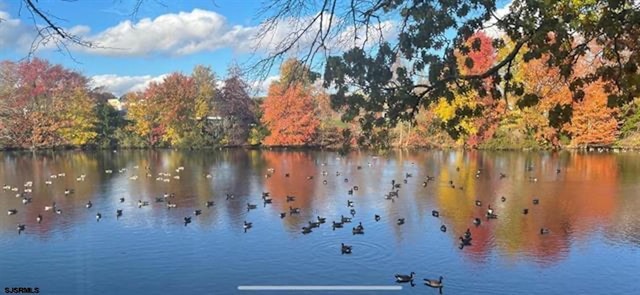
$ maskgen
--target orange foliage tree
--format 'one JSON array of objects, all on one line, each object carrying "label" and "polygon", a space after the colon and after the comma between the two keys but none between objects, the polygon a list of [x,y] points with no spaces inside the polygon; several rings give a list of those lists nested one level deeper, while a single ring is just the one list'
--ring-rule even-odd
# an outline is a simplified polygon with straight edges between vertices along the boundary
[{"label": "orange foliage tree", "polygon": [[618,124],[615,115],[616,110],[607,107],[607,102],[608,96],[602,82],[595,82],[584,88],[585,95],[583,100],[574,104],[572,118],[566,129],[572,136],[572,145],[580,146],[599,145],[611,145],[616,139]]},{"label": "orange foliage tree", "polygon": [[294,84],[287,87],[278,83],[274,83],[270,87],[267,97],[262,105],[264,112],[262,119],[262,123],[266,126],[270,133],[265,139],[264,143],[267,145],[276,146],[284,145],[291,146],[299,146],[306,145],[314,141],[320,123],[316,116],[314,100],[310,93],[302,85]]}]

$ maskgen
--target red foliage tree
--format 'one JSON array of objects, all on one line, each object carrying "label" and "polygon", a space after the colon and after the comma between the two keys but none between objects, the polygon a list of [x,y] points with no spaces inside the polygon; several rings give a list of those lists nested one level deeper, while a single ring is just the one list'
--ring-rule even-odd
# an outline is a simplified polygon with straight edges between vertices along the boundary
[{"label": "red foliage tree", "polygon": [[[45,60],[36,58],[18,63],[10,62],[3,62],[0,66],[0,127],[0,136],[7,145],[20,148],[31,148],[52,147],[58,145],[67,144],[58,131],[65,127],[70,128],[73,123],[68,120],[62,120],[59,115],[71,113],[75,111],[69,108],[67,102],[79,93],[82,99],[88,99],[87,78],[76,72],[66,69],[59,65],[53,65]],[[93,105],[90,101],[87,106]]]}]

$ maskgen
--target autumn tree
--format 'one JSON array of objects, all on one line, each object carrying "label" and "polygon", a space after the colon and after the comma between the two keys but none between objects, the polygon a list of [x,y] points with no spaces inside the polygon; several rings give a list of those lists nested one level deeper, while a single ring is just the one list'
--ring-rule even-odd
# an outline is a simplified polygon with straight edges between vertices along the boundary
[{"label": "autumn tree", "polygon": [[158,87],[157,83],[151,83],[148,89],[143,92],[131,93],[127,94],[128,108],[126,116],[126,119],[132,122],[126,129],[144,140],[146,146],[156,146],[162,143],[162,139],[165,133],[166,128],[162,123],[160,118],[162,114],[160,109],[160,105],[154,100],[154,96],[149,93],[152,89]]},{"label": "autumn tree", "polygon": [[251,128],[255,121],[255,117],[252,110],[254,104],[247,91],[248,86],[241,76],[241,72],[238,67],[232,66],[229,70],[228,76],[224,83],[214,107],[216,111],[223,119],[224,138],[221,144],[230,145],[241,145],[246,143]]},{"label": "autumn tree", "polygon": [[575,103],[571,120],[566,129],[572,136],[571,141],[572,145],[585,147],[586,146],[610,146],[616,139],[618,125],[615,116],[615,109],[607,107],[607,96],[603,82],[597,82],[591,84],[584,89],[585,97],[579,102]]},{"label": "autumn tree", "polygon": [[0,137],[4,139],[6,144],[13,147],[33,149],[66,145],[83,145],[91,143],[96,135],[93,129],[95,124],[93,111],[95,103],[88,94],[88,79],[76,72],[66,69],[59,65],[52,65],[43,59],[33,59],[17,63],[5,62],[1,65],[2,81],[0,81],[0,125],[4,128],[0,129]]},{"label": "autumn tree", "polygon": [[314,113],[314,105],[313,98],[302,85],[295,84],[283,89],[283,85],[274,82],[270,87],[268,95],[263,104],[264,114],[262,118],[262,122],[268,129],[270,133],[265,139],[264,144],[274,146],[301,146],[310,144],[314,141],[319,122]]},{"label": "autumn tree", "polygon": [[212,130],[210,130],[210,126],[207,122],[207,117],[214,113],[214,103],[216,92],[216,79],[214,74],[210,67],[206,66],[198,65],[193,70],[191,77],[194,81],[196,94],[193,113],[196,120],[194,128],[190,131],[188,133],[189,142],[193,145],[201,146],[213,144]]},{"label": "autumn tree", "polygon": [[[523,91],[521,85],[501,86],[513,77],[512,68],[514,59],[520,54],[525,63],[548,56],[548,65],[559,69],[562,77],[569,78],[574,71],[577,57],[598,52],[598,47],[606,48],[601,56],[607,61],[595,66],[595,70],[589,75],[573,79],[572,86],[580,86],[601,79],[614,84],[608,92],[611,103],[625,103],[639,96],[640,29],[637,25],[640,13],[637,1],[513,1],[503,15],[498,15],[499,1],[414,1],[408,0],[378,1],[354,0],[348,5],[340,5],[338,0],[309,1],[301,0],[282,0],[275,4],[267,4],[264,10],[266,16],[262,26],[261,36],[266,40],[278,29],[284,26],[295,28],[290,36],[271,46],[267,57],[255,66],[262,69],[293,55],[314,66],[316,60],[325,57],[324,86],[332,88],[332,100],[346,109],[347,119],[358,120],[364,129],[395,126],[398,121],[412,120],[419,111],[441,98],[452,100],[458,91],[453,85],[463,85],[477,91],[482,98],[485,92],[495,99],[505,95]],[[459,52],[465,54],[475,49],[466,42],[474,33],[490,28],[501,32],[514,43],[509,52],[481,71],[461,71],[457,61]],[[399,56],[412,62],[393,70],[392,65]],[[498,49],[504,47],[503,39],[491,37],[491,43]],[[301,11],[317,17],[299,18]],[[383,108],[387,115],[381,120],[377,115]],[[491,77],[490,87],[481,82]],[[424,82],[417,82],[416,75],[424,78]],[[401,24],[390,29],[390,23]],[[572,91],[579,92],[579,87],[572,87]],[[344,34],[346,27],[351,34]]]},{"label": "autumn tree", "polygon": [[280,69],[280,79],[270,84],[268,95],[262,105],[263,112],[262,123],[268,130],[269,134],[263,142],[267,145],[283,145],[300,146],[313,144],[320,126],[317,116],[320,111],[319,106],[328,114],[328,97],[323,97],[317,101],[314,96],[321,96],[321,92],[313,91],[312,84],[317,75],[309,70],[301,61],[292,59],[284,62]]},{"label": "autumn tree", "polygon": [[[474,147],[492,137],[500,117],[504,111],[504,103],[489,94],[492,78],[486,78],[482,80],[465,83],[450,84],[450,87],[456,91],[451,97],[440,97],[434,109],[435,114],[442,120],[445,128],[454,139],[460,139],[470,147]],[[456,60],[459,72],[465,75],[476,75],[489,69],[496,62],[496,52],[492,44],[492,40],[484,32],[477,32],[466,41],[466,50],[459,50],[456,54]],[[479,85],[470,85],[474,83]]]}]

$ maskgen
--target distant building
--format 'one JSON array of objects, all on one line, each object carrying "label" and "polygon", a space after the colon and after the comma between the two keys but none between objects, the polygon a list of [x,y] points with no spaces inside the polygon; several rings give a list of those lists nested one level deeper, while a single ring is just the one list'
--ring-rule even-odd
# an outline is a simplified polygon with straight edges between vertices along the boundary
[{"label": "distant building", "polygon": [[110,105],[116,109],[116,110],[121,111],[123,110],[123,105],[120,101],[119,99],[115,98],[113,99],[108,99],[107,102]]}]

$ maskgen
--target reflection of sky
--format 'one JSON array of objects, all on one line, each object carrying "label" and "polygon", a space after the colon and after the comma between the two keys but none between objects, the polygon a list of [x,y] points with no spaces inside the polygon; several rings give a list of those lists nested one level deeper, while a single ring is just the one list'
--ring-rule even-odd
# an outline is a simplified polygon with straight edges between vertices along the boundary
[{"label": "reflection of sky", "polygon": [[[386,284],[390,272],[405,272],[410,268],[432,277],[444,272],[452,293],[465,293],[463,281],[472,281],[476,291],[491,290],[500,279],[504,279],[504,294],[510,294],[522,284],[528,292],[526,280],[539,277],[560,284],[561,290],[582,290],[577,283],[589,273],[600,276],[627,271],[611,280],[629,289],[632,263],[637,256],[640,201],[635,195],[640,185],[629,181],[627,174],[640,173],[640,165],[630,165],[638,156],[463,151],[395,152],[375,159],[363,151],[339,158],[329,152],[224,150],[213,152],[137,151],[100,154],[64,153],[57,156],[5,156],[6,161],[0,164],[0,182],[20,187],[28,179],[34,179],[34,203],[24,206],[13,192],[0,192],[0,253],[0,257],[22,272],[15,258],[33,255],[31,266],[54,262],[79,269],[63,271],[66,276],[80,276],[91,283],[78,284],[89,290],[105,281],[101,276],[129,282],[151,268],[156,276],[200,262],[199,256],[229,266],[228,275],[206,264],[194,268],[227,278],[247,272],[258,276],[249,280],[260,283],[259,276],[282,281],[279,272],[298,274],[300,282],[307,283],[311,276],[333,280],[342,271],[360,273],[362,269],[379,269],[382,273],[361,274],[372,282]],[[354,200],[356,212],[353,223],[334,231],[325,224],[304,237],[299,229],[319,215],[327,218],[327,223],[349,215],[347,200]],[[129,261],[134,264],[129,279],[97,270],[102,267],[115,268]],[[461,251],[457,247],[457,238],[470,227],[474,245]],[[178,208],[168,210],[165,203],[155,203],[155,198],[172,191]],[[392,178],[401,184],[400,196],[394,203],[383,198],[390,191]],[[354,256],[334,256],[335,248],[342,242],[354,245]],[[182,177],[167,183],[155,181],[158,172],[168,172]],[[278,213],[288,211],[289,206],[302,208],[301,215],[280,219]],[[43,211],[54,199],[63,210],[62,216]],[[490,203],[500,218],[489,221],[482,217]],[[183,217],[192,216],[195,208],[204,211],[186,228],[182,222]],[[365,227],[365,236],[353,236],[350,231],[360,220]],[[67,173],[48,187],[43,184],[51,173]],[[260,195],[268,190],[275,202],[264,207]],[[18,237],[15,228],[18,222],[27,224],[27,230]],[[241,230],[244,219],[255,224],[247,234]],[[470,223],[474,217],[481,217],[484,224],[477,228]],[[437,177],[425,188],[421,185],[427,175]],[[15,216],[6,216],[6,209],[16,207],[20,212]],[[540,227],[550,227],[551,235],[539,236]],[[137,200],[150,201],[150,207],[137,208]],[[62,195],[64,188],[74,188],[77,192],[70,196]],[[85,182],[74,181],[80,173],[88,174]],[[247,212],[246,202],[259,205],[257,209]],[[0,276],[16,279],[16,275],[0,270]],[[225,201],[225,193],[235,193],[236,200]],[[217,202],[213,208],[204,208],[204,202],[211,200]],[[284,197],[289,194],[297,197],[295,202],[287,203]],[[45,268],[43,276],[53,275],[56,268]],[[346,192],[356,184],[360,189],[350,196]],[[115,209],[123,209],[124,215],[116,221]],[[406,225],[395,225],[396,218],[406,218]],[[199,278],[198,274],[186,274],[178,279]],[[103,221],[95,222],[95,212],[102,212]],[[39,213],[45,218],[39,226],[34,220]],[[440,210],[440,219],[430,216],[433,209]],[[265,179],[268,167],[276,170],[271,177]],[[441,224],[448,225],[447,234],[438,231]],[[493,274],[477,274],[481,269],[491,269]],[[90,199],[94,205],[90,210],[83,206]],[[528,176],[539,177],[538,183],[529,182]],[[251,263],[273,272],[267,275]],[[373,220],[374,213],[382,216],[380,223]],[[475,199],[482,200],[483,207],[475,207]],[[522,208],[530,208],[530,215],[522,215]],[[534,197],[541,199],[538,206],[531,204]],[[483,168],[480,178],[476,178],[476,169]],[[178,166],[185,166],[184,172],[174,172]],[[456,190],[449,187],[448,180],[455,182]],[[145,177],[147,165],[153,177]],[[104,169],[114,169],[114,174],[105,174]],[[405,173],[414,175],[404,183]],[[552,291],[549,286],[535,292]],[[507,178],[499,179],[500,172],[507,174]],[[128,178],[139,174],[138,181]],[[525,171],[533,163],[533,171]]]}]

